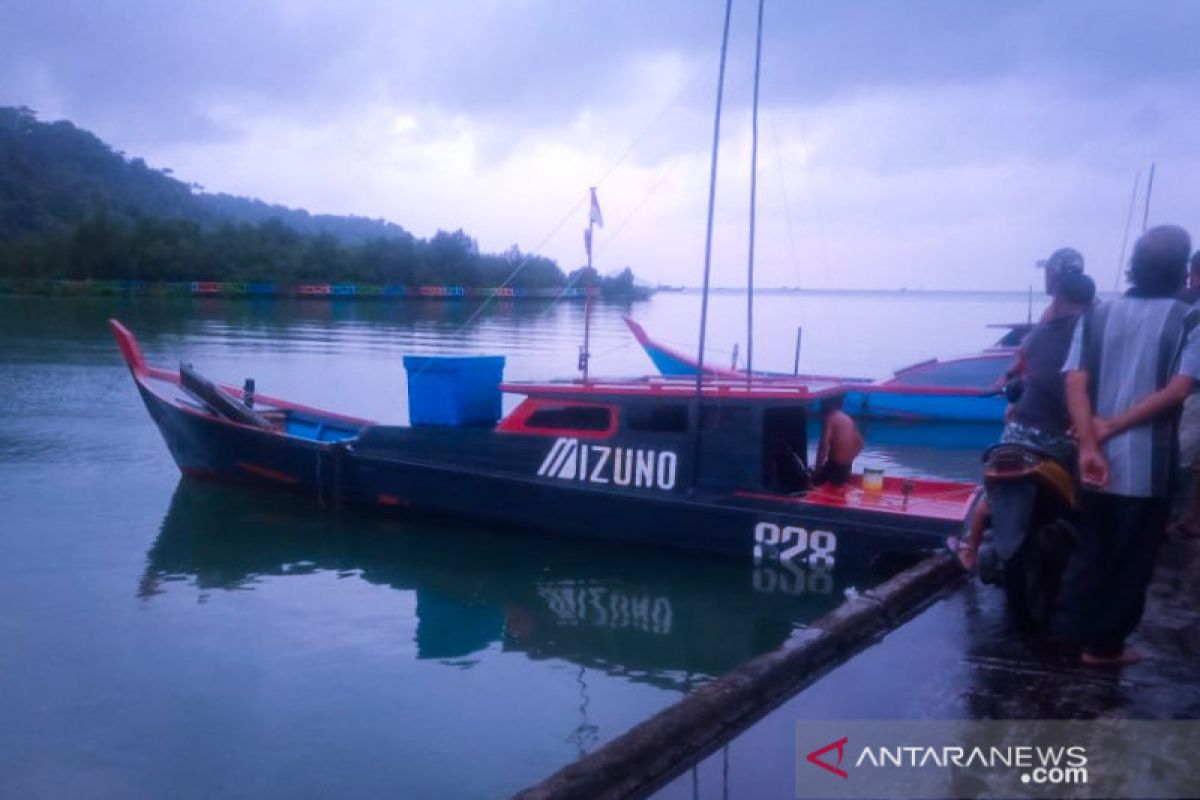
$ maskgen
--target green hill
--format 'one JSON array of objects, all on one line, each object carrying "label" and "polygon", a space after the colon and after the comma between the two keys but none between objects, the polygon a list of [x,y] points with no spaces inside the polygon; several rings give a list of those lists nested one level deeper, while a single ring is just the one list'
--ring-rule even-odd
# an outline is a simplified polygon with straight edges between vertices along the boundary
[{"label": "green hill", "polygon": [[382,283],[498,286],[520,265],[511,285],[519,287],[562,286],[567,279],[554,261],[512,248],[504,254],[480,254],[476,242],[463,231],[440,232],[426,241],[385,220],[313,214],[248,198],[206,193],[172,176],[170,169],[156,169],[116,151],[91,133],[67,121],[43,122],[27,107],[0,107],[0,278],[132,278],[150,280],[199,280],[358,281]]}]

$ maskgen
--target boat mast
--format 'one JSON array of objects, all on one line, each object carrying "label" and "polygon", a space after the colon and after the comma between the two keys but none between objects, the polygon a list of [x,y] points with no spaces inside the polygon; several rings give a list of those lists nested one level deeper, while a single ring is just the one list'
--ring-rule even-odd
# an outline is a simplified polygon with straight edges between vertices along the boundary
[{"label": "boat mast", "polygon": [[590,345],[590,320],[592,308],[594,287],[593,274],[593,260],[592,249],[594,226],[599,225],[603,228],[603,221],[596,195],[596,187],[589,187],[590,195],[590,201],[588,219],[588,226],[584,233],[585,247],[587,255],[587,264],[584,283],[585,297],[585,316],[584,339],[579,356],[578,367],[582,373],[582,382],[587,384],[589,377]]},{"label": "boat mast", "polygon": [[748,268],[747,291],[747,340],[746,363],[747,385],[751,385],[753,378],[753,311],[754,289],[754,270],[756,215],[757,154],[758,146],[758,116],[763,19],[765,0],[759,0],[758,11],[752,118],[752,137]]},{"label": "boat mast", "polygon": [[710,175],[710,185],[708,202],[701,313],[695,391],[697,409],[694,432],[691,484],[694,489],[697,476],[701,426],[699,416],[701,408],[702,387],[704,375],[705,343],[710,282],[714,211],[723,89],[732,5],[732,0],[726,0],[726,4],[719,69]]},{"label": "boat mast", "polygon": [[1152,162],[1150,166],[1148,180],[1142,231],[1145,232],[1148,226],[1148,219],[1150,211],[1151,200],[1155,169],[1155,164]]},{"label": "boat mast", "polygon": [[1140,168],[1136,173],[1130,200],[1124,231],[1121,252],[1119,257],[1118,266],[1114,282],[1114,292],[1120,289],[1120,282],[1124,269],[1129,235],[1132,218],[1135,208],[1138,191],[1140,184]]}]

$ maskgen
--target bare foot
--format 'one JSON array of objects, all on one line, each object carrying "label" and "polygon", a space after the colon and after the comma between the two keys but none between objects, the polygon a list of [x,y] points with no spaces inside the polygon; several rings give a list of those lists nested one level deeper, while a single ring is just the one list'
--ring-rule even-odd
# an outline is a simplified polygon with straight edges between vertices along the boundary
[{"label": "bare foot", "polygon": [[1127,646],[1121,653],[1110,656],[1097,656],[1084,651],[1080,656],[1081,663],[1086,666],[1107,667],[1125,666],[1135,664],[1142,660],[1141,652]]},{"label": "bare foot", "polygon": [[969,572],[973,572],[977,564],[977,554],[975,548],[971,546],[969,542],[965,540],[959,540],[955,537],[949,537],[946,543],[950,550],[955,553],[958,560],[963,569]]}]

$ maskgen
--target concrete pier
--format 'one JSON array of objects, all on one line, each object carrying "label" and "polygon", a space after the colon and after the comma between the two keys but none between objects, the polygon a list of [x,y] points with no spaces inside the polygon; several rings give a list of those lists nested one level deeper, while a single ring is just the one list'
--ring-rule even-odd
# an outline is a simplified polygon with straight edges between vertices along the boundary
[{"label": "concrete pier", "polygon": [[[653,795],[657,799],[793,797],[794,733],[797,719],[1200,719],[1200,540],[1171,540],[1163,546],[1150,592],[1146,616],[1131,642],[1145,657],[1141,663],[1120,670],[1087,668],[1036,647],[1010,624],[1000,592],[974,582],[966,583],[867,650],[821,678],[696,765],[683,768],[667,786]],[[1179,764],[1181,770],[1195,769],[1193,764]]]},{"label": "concrete pier", "polygon": [[1039,645],[1013,626],[998,589],[964,581],[949,556],[931,558],[873,591],[852,599],[778,650],[752,661],[518,795],[522,798],[605,798],[650,796],[660,799],[792,797],[796,719],[1200,719],[1200,540],[1174,540],[1163,546],[1143,622],[1131,643],[1146,656],[1141,663],[1122,669],[1090,669]]}]

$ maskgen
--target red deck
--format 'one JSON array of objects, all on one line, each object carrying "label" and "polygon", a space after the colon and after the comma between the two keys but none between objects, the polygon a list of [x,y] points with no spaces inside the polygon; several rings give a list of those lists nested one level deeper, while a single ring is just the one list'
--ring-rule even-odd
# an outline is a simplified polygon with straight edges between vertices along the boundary
[{"label": "red deck", "polygon": [[977,489],[976,485],[944,481],[917,479],[885,478],[883,488],[877,492],[862,489],[862,476],[857,474],[843,487],[821,485],[800,496],[783,496],[765,493],[738,492],[737,496],[768,499],[787,504],[863,509],[931,519],[964,520]]}]

